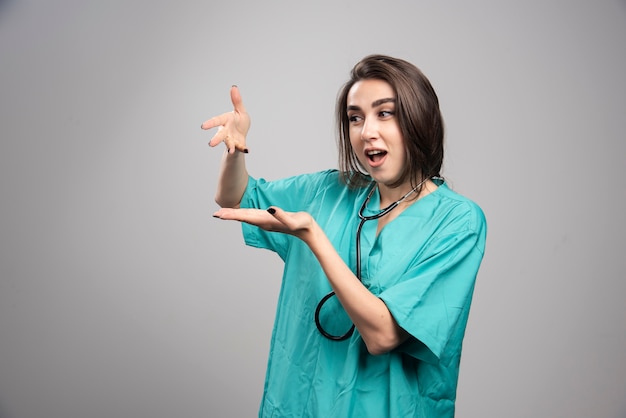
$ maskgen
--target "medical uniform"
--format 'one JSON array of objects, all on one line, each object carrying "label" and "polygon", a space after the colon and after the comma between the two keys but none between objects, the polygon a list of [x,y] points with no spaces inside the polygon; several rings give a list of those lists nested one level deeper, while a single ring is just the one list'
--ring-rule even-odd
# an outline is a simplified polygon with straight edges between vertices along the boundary
[{"label": "medical uniform", "polygon": [[[367,221],[362,229],[361,246],[362,283],[374,294],[383,300],[399,325],[411,335],[407,341],[389,353],[376,356],[369,354],[357,329],[346,341],[332,341],[319,334],[313,317],[319,300],[332,290],[319,263],[305,243],[291,235],[264,231],[252,225],[243,224],[244,240],[249,245],[274,251],[285,261],[285,266],[272,336],[264,391],[259,417],[373,418],[392,417],[402,418],[453,417],[461,349],[476,277],[485,247],[486,225],[483,213],[477,205],[449,189],[445,183],[439,182],[438,189],[410,205],[376,235],[377,221]],[[336,169],[269,182],[259,179],[250,178],[240,207],[265,209],[274,205],[288,211],[304,211],[310,213],[326,234],[344,261],[355,271],[356,242],[355,235],[359,221],[358,212],[370,188],[350,189],[342,183]],[[334,296],[322,309],[320,319],[325,329],[335,335],[343,335],[352,324]],[[374,191],[364,215],[372,215],[380,209],[378,191]]]}]

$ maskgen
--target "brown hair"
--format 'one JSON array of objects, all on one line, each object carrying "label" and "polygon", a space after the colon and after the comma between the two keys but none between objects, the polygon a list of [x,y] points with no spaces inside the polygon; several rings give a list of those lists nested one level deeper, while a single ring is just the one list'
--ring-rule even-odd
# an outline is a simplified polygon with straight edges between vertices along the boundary
[{"label": "brown hair", "polygon": [[349,187],[361,187],[369,182],[364,168],[359,162],[351,146],[349,135],[349,122],[347,114],[347,98],[350,90],[357,81],[368,79],[377,79],[387,82],[392,88],[396,96],[396,113],[400,131],[403,137],[408,161],[397,181],[390,186],[398,187],[408,179],[413,187],[424,179],[440,175],[444,151],[443,141],[444,135],[444,127],[437,96],[429,81],[417,67],[404,60],[382,55],[371,55],[364,58],[352,68],[349,80],[339,92],[336,109],[339,155],[339,167],[343,179]]}]

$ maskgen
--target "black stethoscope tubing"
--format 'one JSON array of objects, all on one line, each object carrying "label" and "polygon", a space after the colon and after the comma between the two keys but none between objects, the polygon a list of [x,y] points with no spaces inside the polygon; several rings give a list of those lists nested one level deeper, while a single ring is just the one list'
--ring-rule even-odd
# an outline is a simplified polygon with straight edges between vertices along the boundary
[{"label": "black stethoscope tubing", "polygon": [[[395,202],[373,215],[365,216],[363,213],[376,187],[376,184],[373,185],[366,198],[360,208],[358,215],[360,219],[356,234],[356,276],[359,281],[361,281],[361,251],[360,240],[362,227],[366,221],[378,219],[385,215],[395,208],[402,201],[422,184],[420,183],[417,187],[410,192],[401,199]],[[321,310],[326,301],[336,295],[333,290],[321,299],[316,308],[315,315],[315,323],[318,330],[324,337],[334,341],[342,341],[350,337],[353,334],[355,327],[353,323],[349,330],[344,334],[339,336],[328,333],[321,324],[319,316]]]}]

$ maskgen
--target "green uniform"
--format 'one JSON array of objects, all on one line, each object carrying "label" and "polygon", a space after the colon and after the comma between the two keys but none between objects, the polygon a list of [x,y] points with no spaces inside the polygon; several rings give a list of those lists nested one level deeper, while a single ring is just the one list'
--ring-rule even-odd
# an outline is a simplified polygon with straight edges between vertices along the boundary
[{"label": "green uniform", "polygon": [[[319,263],[305,243],[290,235],[263,231],[259,227],[243,224],[244,240],[249,245],[274,251],[284,260],[285,265],[273,332],[260,417],[372,418],[453,417],[461,351],[476,276],[485,248],[486,224],[483,212],[476,204],[449,189],[445,183],[439,181],[437,190],[409,206],[376,235],[376,221],[366,221],[361,235],[362,283],[375,295],[382,299],[399,325],[410,334],[411,338],[391,352],[376,356],[369,354],[357,329],[349,339],[340,342],[328,340],[319,333],[314,323],[314,313],[319,300],[332,290]],[[274,205],[288,211],[304,211],[311,214],[324,231],[344,261],[355,271],[356,241],[355,235],[359,221],[358,212],[370,188],[350,189],[341,182],[337,171],[331,170],[271,182],[250,178],[240,207],[265,209]],[[335,335],[342,335],[352,324],[335,296],[322,309],[320,319],[325,329]],[[378,191],[373,194],[364,215],[371,215],[380,209]]]}]

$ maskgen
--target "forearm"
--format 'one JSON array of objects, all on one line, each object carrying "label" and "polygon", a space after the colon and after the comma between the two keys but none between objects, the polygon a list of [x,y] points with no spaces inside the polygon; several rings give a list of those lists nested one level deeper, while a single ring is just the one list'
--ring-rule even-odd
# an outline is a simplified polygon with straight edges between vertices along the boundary
[{"label": "forearm", "polygon": [[247,186],[248,178],[248,174],[245,163],[245,154],[237,150],[233,150],[231,154],[226,150],[222,158],[218,183],[215,198],[216,203],[221,207],[232,208],[239,207],[243,195]]},{"label": "forearm", "polygon": [[323,231],[308,212],[286,212],[277,207],[271,207],[266,210],[258,209],[221,209],[213,215],[218,218],[228,220],[236,220],[258,226],[264,230],[291,234],[299,238],[309,246],[325,273],[327,278],[337,297],[358,330],[371,354],[383,354],[393,349],[408,338],[408,334],[397,324],[384,302],[368,290],[355,276],[339,255]]},{"label": "forearm", "polygon": [[336,295],[358,330],[371,354],[382,354],[391,350],[407,339],[408,334],[398,326],[384,302],[368,290],[357,278],[341,258],[319,226],[315,223],[310,233],[305,240],[320,263]]}]

